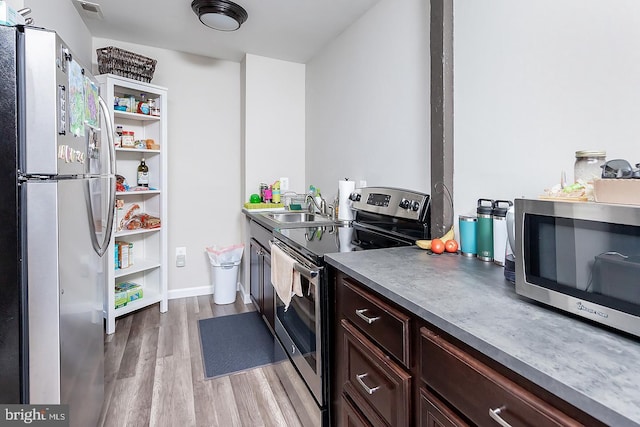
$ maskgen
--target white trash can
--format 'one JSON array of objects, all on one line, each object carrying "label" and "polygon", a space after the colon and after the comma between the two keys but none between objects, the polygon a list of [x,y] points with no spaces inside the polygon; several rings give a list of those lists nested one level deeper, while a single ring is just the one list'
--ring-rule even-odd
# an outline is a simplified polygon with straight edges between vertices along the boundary
[{"label": "white trash can", "polygon": [[234,303],[236,299],[237,286],[238,268],[241,261],[216,265],[211,264],[212,274],[212,281],[214,301],[215,304],[221,305]]}]

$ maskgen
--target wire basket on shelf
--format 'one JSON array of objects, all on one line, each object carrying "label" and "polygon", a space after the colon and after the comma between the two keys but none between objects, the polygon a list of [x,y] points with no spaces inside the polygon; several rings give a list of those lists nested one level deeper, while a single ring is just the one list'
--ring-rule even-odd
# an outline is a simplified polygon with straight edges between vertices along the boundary
[{"label": "wire basket on shelf", "polygon": [[152,80],[157,61],[151,58],[115,47],[111,46],[97,49],[98,70],[100,74],[105,74],[109,73],[124,77],[133,79],[148,83]]}]

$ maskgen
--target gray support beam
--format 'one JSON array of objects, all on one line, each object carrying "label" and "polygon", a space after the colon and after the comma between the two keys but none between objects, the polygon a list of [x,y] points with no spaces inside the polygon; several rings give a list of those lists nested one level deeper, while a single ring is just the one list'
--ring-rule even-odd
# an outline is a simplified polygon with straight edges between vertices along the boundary
[{"label": "gray support beam", "polygon": [[[430,0],[430,15],[431,103],[431,228],[432,237],[442,236],[452,224],[453,213],[452,209],[453,185],[453,162],[454,158],[453,141],[453,0]],[[449,190],[450,194],[444,189],[443,184]]]}]

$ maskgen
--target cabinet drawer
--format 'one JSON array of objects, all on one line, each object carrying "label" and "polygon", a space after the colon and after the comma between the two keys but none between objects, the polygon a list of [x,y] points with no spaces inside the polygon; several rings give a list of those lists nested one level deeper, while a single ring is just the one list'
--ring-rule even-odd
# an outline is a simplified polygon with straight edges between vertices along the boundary
[{"label": "cabinet drawer", "polygon": [[424,388],[420,388],[420,427],[468,427],[468,425],[450,409],[432,394]]},{"label": "cabinet drawer", "polygon": [[498,417],[513,427],[520,426],[577,426],[581,424],[508,379],[428,329],[423,327],[420,331],[420,378],[447,401],[477,425],[499,425]]},{"label": "cabinet drawer", "polygon": [[343,302],[342,309],[342,315],[364,332],[367,337],[386,350],[406,366],[410,367],[409,337],[410,333],[409,322],[409,317],[346,279],[339,288],[341,293],[340,297]]},{"label": "cabinet drawer", "polygon": [[[411,376],[387,356],[344,318],[341,322],[343,333],[345,362],[343,369],[344,391],[356,401],[364,401],[364,406],[375,413],[387,423],[394,426],[405,426],[409,424],[410,408]],[[362,411],[366,413],[365,407]]]},{"label": "cabinet drawer", "polygon": [[389,427],[389,423],[380,417],[379,413],[372,409],[370,405],[352,388],[350,384],[346,384],[344,388],[345,391],[342,394],[342,403],[348,405],[345,413],[343,405],[343,415],[348,415],[348,417],[344,417],[341,426],[360,425],[356,423],[356,420],[361,419],[367,420],[362,425],[374,427]]},{"label": "cabinet drawer", "polygon": [[341,398],[342,411],[341,418],[341,425],[345,427],[372,427],[372,424],[368,421],[366,417],[359,412],[351,403],[348,398],[343,395]]}]

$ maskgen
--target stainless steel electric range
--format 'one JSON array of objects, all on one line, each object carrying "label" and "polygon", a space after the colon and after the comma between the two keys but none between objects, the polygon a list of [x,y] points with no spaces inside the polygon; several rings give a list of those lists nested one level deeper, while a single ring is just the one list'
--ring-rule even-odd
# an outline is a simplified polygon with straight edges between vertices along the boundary
[{"label": "stainless steel electric range", "polygon": [[292,299],[289,309],[285,311],[284,304],[276,295],[275,310],[275,333],[299,373],[314,397],[324,425],[328,425],[329,380],[328,349],[328,280],[324,258],[325,254],[413,245],[416,239],[430,239],[430,196],[423,193],[402,189],[383,187],[367,187],[355,191],[350,197],[355,214],[354,221],[347,223],[326,224],[302,228],[275,229],[273,243],[296,260],[295,269],[300,273],[303,295]]}]

